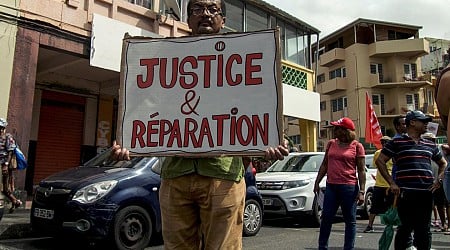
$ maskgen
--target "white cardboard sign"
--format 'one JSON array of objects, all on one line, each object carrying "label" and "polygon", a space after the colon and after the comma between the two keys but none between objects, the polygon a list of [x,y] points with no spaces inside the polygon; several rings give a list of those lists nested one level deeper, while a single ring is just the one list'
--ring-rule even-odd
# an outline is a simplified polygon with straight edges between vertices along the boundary
[{"label": "white cardboard sign", "polygon": [[238,155],[262,155],[267,147],[280,145],[282,137],[282,92],[280,55],[278,30],[266,30],[256,32],[223,34],[203,36],[174,38],[151,38],[133,37],[124,39],[122,56],[121,85],[118,136],[120,143],[129,150],[131,154],[145,154],[162,156],[187,155],[199,156]]}]

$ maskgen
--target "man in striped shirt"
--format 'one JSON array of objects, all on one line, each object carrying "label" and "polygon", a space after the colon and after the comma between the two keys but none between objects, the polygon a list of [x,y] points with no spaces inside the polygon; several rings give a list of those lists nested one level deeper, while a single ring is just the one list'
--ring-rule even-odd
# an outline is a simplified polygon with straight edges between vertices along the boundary
[{"label": "man in striped shirt", "polygon": [[[447,163],[438,149],[435,143],[429,140],[421,138],[421,134],[426,132],[427,125],[432,119],[421,112],[416,110],[407,112],[405,119],[407,133],[388,142],[382,150],[376,162],[377,167],[384,178],[390,185],[391,192],[398,196],[398,212],[402,225],[398,227],[397,233],[395,239],[395,249],[407,249],[414,246],[419,250],[429,250],[431,247],[431,238],[430,223],[433,204],[433,197],[432,193],[442,185],[442,180]],[[397,166],[395,181],[387,172],[386,162],[392,158]],[[435,161],[439,166],[439,171],[438,178],[434,178],[431,164],[431,160]],[[414,230],[414,240],[412,240],[411,234]]]}]

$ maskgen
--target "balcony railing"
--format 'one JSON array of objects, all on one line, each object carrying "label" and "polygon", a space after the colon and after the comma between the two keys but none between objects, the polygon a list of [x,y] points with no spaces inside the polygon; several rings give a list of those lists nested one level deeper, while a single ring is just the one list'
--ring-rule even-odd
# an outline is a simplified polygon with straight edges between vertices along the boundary
[{"label": "balcony railing", "polygon": [[369,45],[369,56],[388,56],[395,55],[411,57],[418,57],[429,54],[429,42],[424,39],[404,39],[400,40],[391,40],[375,42]]},{"label": "balcony railing", "polygon": [[320,65],[324,67],[329,67],[336,63],[341,62],[345,60],[345,49],[341,48],[336,48],[321,55],[320,56]]},{"label": "balcony railing", "polygon": [[347,88],[347,80],[346,78],[336,77],[336,78],[323,82],[317,85],[317,92],[326,95],[332,94],[341,91],[345,91]]},{"label": "balcony railing", "polygon": [[282,61],[282,80],[283,84],[287,84],[296,87],[306,90],[312,91],[313,81],[312,83],[313,77],[313,71],[303,67],[286,61]]}]

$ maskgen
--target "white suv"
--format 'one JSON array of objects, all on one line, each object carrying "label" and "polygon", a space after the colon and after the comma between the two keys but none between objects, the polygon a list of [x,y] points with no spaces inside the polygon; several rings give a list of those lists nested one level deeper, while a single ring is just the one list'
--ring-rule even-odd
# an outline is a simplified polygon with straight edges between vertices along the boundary
[{"label": "white suv", "polygon": [[[270,214],[288,216],[311,215],[312,220],[316,225],[320,225],[321,210],[323,198],[316,198],[313,190],[317,174],[324,157],[325,152],[303,152],[301,153],[292,153],[283,160],[274,162],[265,172],[257,173],[256,178],[257,186],[262,196],[265,214]],[[364,204],[358,207],[358,213],[365,219],[368,215],[371,203],[371,189],[374,185],[374,175],[372,169],[366,165],[366,198]],[[326,175],[320,183],[321,188],[324,192],[326,185]],[[373,155],[368,155],[367,163],[372,160]]]},{"label": "white suv", "polygon": [[[324,152],[305,152],[303,153],[292,153],[281,161],[276,161],[267,171],[256,174],[257,186],[263,198],[264,214],[294,215],[304,214],[313,215],[316,222],[320,223],[321,208],[317,204],[313,190],[316,176],[324,157]],[[321,184],[325,185],[324,179]]]}]

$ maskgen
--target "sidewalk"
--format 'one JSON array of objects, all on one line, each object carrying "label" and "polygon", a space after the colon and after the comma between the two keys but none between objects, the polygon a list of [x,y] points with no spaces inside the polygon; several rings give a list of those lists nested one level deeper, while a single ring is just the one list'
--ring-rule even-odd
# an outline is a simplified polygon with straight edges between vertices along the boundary
[{"label": "sidewalk", "polygon": [[30,224],[31,201],[26,201],[25,207],[21,207],[16,209],[11,215],[9,212],[10,205],[8,202],[5,206],[5,209],[3,217],[0,222],[0,240],[9,239],[14,239],[28,237],[32,236]]}]

